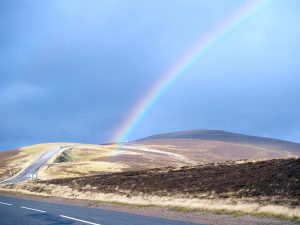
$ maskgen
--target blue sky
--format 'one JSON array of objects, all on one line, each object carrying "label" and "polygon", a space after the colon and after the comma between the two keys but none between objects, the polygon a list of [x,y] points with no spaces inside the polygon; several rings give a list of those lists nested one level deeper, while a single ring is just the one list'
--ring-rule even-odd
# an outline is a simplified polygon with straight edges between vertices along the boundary
[{"label": "blue sky", "polygon": [[[69,0],[43,1],[0,1],[0,149],[4,150],[34,143],[64,141],[95,143],[107,142],[131,110],[144,94],[169,67],[199,39],[244,5],[252,1],[189,0],[141,1],[133,0],[117,1],[113,0],[89,1]],[[200,60],[176,83],[164,94],[130,135],[132,139],[162,132],[203,128],[224,130],[241,133],[285,139],[300,143],[300,31],[298,27],[300,23],[300,2],[296,0],[274,0],[268,7],[242,25]]]}]

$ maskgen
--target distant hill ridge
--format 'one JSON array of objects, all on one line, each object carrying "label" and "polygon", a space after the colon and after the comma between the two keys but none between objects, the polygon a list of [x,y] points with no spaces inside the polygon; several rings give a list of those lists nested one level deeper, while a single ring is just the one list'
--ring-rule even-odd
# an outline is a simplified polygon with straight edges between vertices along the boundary
[{"label": "distant hill ridge", "polygon": [[300,154],[300,144],[288,141],[278,139],[270,138],[255,136],[241,134],[235,133],[219,130],[214,130],[200,129],[198,130],[194,130],[166,133],[154,135],[133,141],[137,143],[144,142],[154,142],[159,140],[164,141],[162,140],[183,139],[189,139],[207,141],[217,141],[230,143],[247,144],[261,146],[269,146],[267,147],[273,146],[279,149],[283,149],[295,152]]},{"label": "distant hill ridge", "polygon": [[[217,130],[194,130],[190,131],[185,131],[155,135],[131,142],[125,143],[121,145],[114,144],[98,145],[77,143],[70,149],[63,152],[50,162],[52,167],[46,166],[39,171],[39,179],[48,179],[72,177],[76,176],[80,177],[88,175],[97,175],[103,173],[133,171],[156,168],[191,166],[230,161],[258,161],[271,159],[290,158],[296,158],[300,157],[300,144],[276,139],[252,136]],[[15,174],[24,168],[42,152],[62,145],[62,143],[48,143],[24,147],[13,151],[0,152],[0,180],[7,179],[11,174]]]}]

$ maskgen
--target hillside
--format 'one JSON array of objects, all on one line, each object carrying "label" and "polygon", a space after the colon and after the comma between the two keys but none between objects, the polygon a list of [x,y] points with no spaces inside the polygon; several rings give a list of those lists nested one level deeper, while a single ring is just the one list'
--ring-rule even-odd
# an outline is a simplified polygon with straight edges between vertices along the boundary
[{"label": "hillside", "polygon": [[122,172],[118,173],[90,176],[79,178],[57,179],[43,182],[41,183],[69,186],[70,188],[81,190],[88,185],[94,190],[107,193],[130,194],[134,196],[140,193],[146,194],[163,196],[184,195],[198,197],[208,196],[222,198],[234,197],[239,198],[248,197],[246,198],[263,196],[268,199],[277,203],[284,202],[300,206],[300,158],[293,158],[291,159],[278,159],[256,162],[249,162],[241,163],[231,162],[203,165],[189,166],[178,168],[172,167],[138,171]]},{"label": "hillside", "polygon": [[47,144],[40,144],[28,146],[12,150],[1,152],[0,153],[0,181],[8,178],[16,174],[29,165],[35,160],[44,152],[48,150],[50,148],[56,147],[60,145],[59,143],[49,143]]},{"label": "hillside", "polygon": [[170,140],[188,140],[211,141],[215,141],[240,144],[258,146],[268,148],[273,148],[279,150],[284,150],[292,152],[299,154],[300,152],[300,144],[282,140],[255,136],[240,134],[223,131],[217,130],[192,130],[190,131],[185,131],[169,133],[160,134],[151,136],[135,141],[137,143],[156,143],[154,142],[163,143],[164,141],[169,144]]},{"label": "hillside", "polygon": [[[14,185],[2,184],[0,190],[47,196],[53,196],[67,198],[74,198],[99,202],[109,202],[127,204],[161,206],[174,208],[182,210],[202,210],[270,216],[298,221],[300,217],[299,205],[300,191],[299,180],[300,166],[299,144],[279,140],[236,134],[220,131],[200,130],[157,135],[121,145],[111,144],[97,145],[74,143],[62,143],[69,148],[63,148],[49,159],[46,164],[38,171],[38,180],[25,182]],[[49,149],[63,145],[60,143],[54,143],[29,146],[23,148],[0,153],[0,176],[5,179],[11,170],[14,174],[21,170]]]},{"label": "hillside", "polygon": [[[83,177],[74,178],[58,179],[21,184],[16,187],[20,192],[30,194],[38,194],[51,196],[89,200],[96,202],[108,202],[140,205],[161,206],[175,208],[183,211],[196,210],[205,210],[221,212],[235,212],[238,216],[242,213],[275,217],[294,220],[299,222],[300,214],[299,208],[300,202],[300,185],[299,181],[300,169],[300,158],[291,158],[289,159],[277,159],[254,162],[227,162],[203,165],[187,166],[179,168],[173,167],[114,173]],[[11,189],[7,185],[6,190]]]},{"label": "hillside", "polygon": [[300,144],[276,139],[275,139],[238,134],[222,131],[212,130],[195,130],[191,131],[187,131],[171,133],[161,134],[148,137],[132,142],[133,145],[141,145],[145,147],[158,149],[165,151],[179,152],[184,155],[189,155],[198,160],[198,162],[215,162],[231,160],[249,159],[253,160],[300,156]]},{"label": "hillside", "polygon": [[300,144],[273,139],[236,134],[222,131],[202,130],[197,130],[156,135],[132,142],[121,145],[108,144],[102,145],[96,145],[78,144],[58,157],[55,161],[41,171],[40,178],[47,179],[93,175],[105,173],[142,170],[151,168],[168,167],[168,166],[175,167],[236,160],[256,160],[295,157],[300,156]]},{"label": "hillside", "polygon": [[[220,162],[236,160],[257,160],[296,157],[300,156],[300,144],[293,143],[285,141],[273,139],[249,136],[221,131],[203,130],[197,130],[156,135],[121,145],[109,144],[102,145],[80,144],[78,143],[49,161],[47,165],[42,168],[38,174],[39,178],[44,180],[57,178],[76,177],[107,173],[142,170],[152,168],[189,166],[208,163]],[[34,154],[25,154],[31,149],[36,149],[30,153],[37,153],[59,144],[52,144],[29,146],[20,150],[9,151],[0,153],[1,166],[0,169],[0,177],[6,178],[9,173],[8,168],[12,168],[13,174],[19,171],[37,155]]]}]

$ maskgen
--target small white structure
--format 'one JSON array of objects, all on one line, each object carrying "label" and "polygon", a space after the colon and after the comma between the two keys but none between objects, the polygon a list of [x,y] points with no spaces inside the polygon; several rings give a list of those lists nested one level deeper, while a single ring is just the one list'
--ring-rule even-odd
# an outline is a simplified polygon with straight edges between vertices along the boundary
[{"label": "small white structure", "polygon": [[33,180],[37,179],[37,174],[28,174],[26,175],[29,179],[30,178]]}]

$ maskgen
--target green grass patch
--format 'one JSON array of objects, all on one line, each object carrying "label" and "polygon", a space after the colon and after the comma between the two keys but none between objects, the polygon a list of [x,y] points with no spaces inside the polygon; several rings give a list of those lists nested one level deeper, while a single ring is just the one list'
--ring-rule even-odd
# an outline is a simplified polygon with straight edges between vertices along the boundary
[{"label": "green grass patch", "polygon": [[64,151],[54,160],[54,163],[72,162],[74,161],[73,157],[72,156],[72,149],[68,149]]}]

